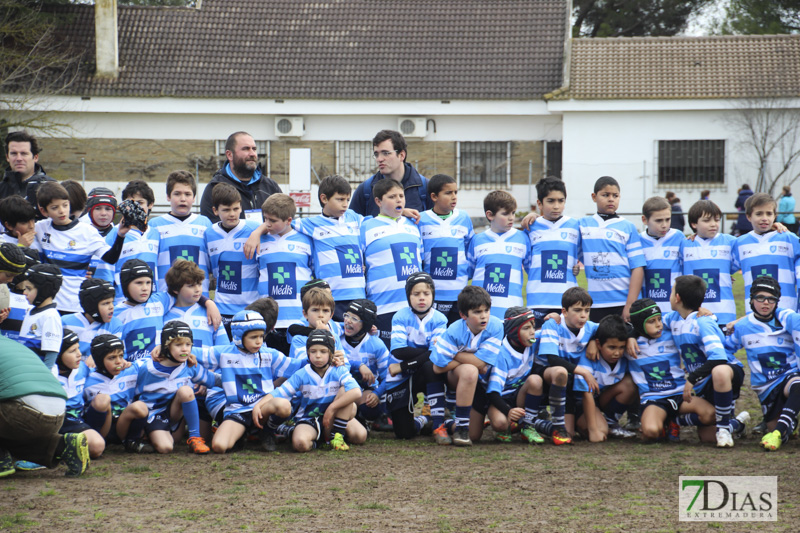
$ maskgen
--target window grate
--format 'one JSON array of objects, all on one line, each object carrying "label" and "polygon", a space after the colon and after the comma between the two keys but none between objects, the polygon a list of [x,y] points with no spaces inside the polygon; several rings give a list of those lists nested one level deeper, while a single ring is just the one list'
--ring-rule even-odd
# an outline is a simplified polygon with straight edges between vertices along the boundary
[{"label": "window grate", "polygon": [[356,186],[360,184],[378,171],[373,156],[373,147],[371,141],[336,141],[336,173],[346,179],[351,185]]},{"label": "window grate", "polygon": [[510,142],[458,142],[458,173],[459,187],[465,189],[493,189],[509,187],[510,163]]},{"label": "window grate", "polygon": [[658,148],[658,179],[660,184],[695,184],[724,183],[725,171],[725,140],[684,140],[682,141],[659,141]]}]

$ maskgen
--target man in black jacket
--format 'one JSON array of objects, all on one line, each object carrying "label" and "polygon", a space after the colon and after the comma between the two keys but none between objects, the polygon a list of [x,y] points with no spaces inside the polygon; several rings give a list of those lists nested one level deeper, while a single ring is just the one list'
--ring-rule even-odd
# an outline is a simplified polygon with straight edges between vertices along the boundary
[{"label": "man in black jacket", "polygon": [[9,134],[6,138],[5,143],[6,159],[9,165],[4,174],[3,178],[0,182],[0,198],[5,198],[14,195],[19,195],[27,199],[36,210],[37,218],[41,218],[36,200],[36,193],[40,184],[46,181],[56,181],[46,175],[44,170],[38,163],[40,149],[36,138],[24,131],[17,131]]},{"label": "man in black jacket", "polygon": [[226,154],[227,162],[222,169],[218,170],[204,190],[201,200],[201,213],[215,223],[220,219],[213,213],[212,196],[212,189],[219,183],[227,183],[233,186],[239,191],[241,199],[241,218],[246,218],[249,211],[260,223],[261,219],[261,207],[266,198],[275,193],[282,193],[281,189],[275,181],[263,174],[262,169],[258,161],[258,155],[255,141],[251,135],[242,131],[230,135],[226,142]]}]

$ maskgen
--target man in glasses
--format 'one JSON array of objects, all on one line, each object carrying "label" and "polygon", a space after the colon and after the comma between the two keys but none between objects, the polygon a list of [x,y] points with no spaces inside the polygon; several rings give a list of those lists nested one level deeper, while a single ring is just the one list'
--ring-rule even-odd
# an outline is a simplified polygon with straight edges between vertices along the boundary
[{"label": "man in glasses", "polygon": [[432,201],[427,193],[427,186],[428,180],[417,171],[413,166],[406,162],[407,156],[407,145],[405,139],[399,132],[390,130],[382,130],[373,139],[373,154],[378,168],[378,172],[359,185],[352,197],[350,204],[350,209],[363,216],[377,216],[380,210],[375,201],[371,190],[377,181],[388,178],[393,179],[402,184],[405,194],[405,208],[402,215],[419,221],[420,213],[432,207]]}]

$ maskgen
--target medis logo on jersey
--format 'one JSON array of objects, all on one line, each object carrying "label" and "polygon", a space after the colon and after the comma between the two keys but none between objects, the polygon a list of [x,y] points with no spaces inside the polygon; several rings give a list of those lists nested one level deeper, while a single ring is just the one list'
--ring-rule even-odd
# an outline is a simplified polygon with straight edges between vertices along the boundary
[{"label": "medis logo on jersey", "polygon": [[769,276],[776,280],[779,280],[778,265],[772,264],[768,264],[756,266],[751,268],[751,284],[757,277],[764,276]]},{"label": "medis logo on jersey", "polygon": [[662,301],[668,301],[671,290],[670,281],[672,272],[668,269],[646,269],[645,276],[645,294],[647,298],[650,298],[657,302]]},{"label": "medis logo on jersey", "polygon": [[493,263],[486,266],[484,274],[484,282],[483,287],[491,296],[504,297],[508,296],[510,281],[510,275],[511,265],[505,264],[499,264]]},{"label": "medis logo on jersey", "polygon": [[335,249],[338,256],[341,273],[341,277],[345,278],[358,277],[363,276],[363,267],[361,253],[357,246],[354,245],[350,246],[337,246]]},{"label": "medis logo on jersey", "polygon": [[175,246],[170,248],[170,265],[174,264],[177,259],[182,259],[199,264],[200,255],[198,246]]},{"label": "medis logo on jersey", "polygon": [[552,250],[548,250],[541,253],[541,282],[546,283],[566,283],[567,279],[567,271],[568,255],[566,251]]},{"label": "medis logo on jersey", "polygon": [[409,243],[394,243],[390,245],[394,262],[396,273],[396,277],[398,281],[403,281],[410,275],[421,270],[417,258],[417,245]]},{"label": "medis logo on jersey", "polygon": [[283,299],[291,299],[295,298],[297,289],[297,283],[294,263],[288,262],[275,262],[267,265],[269,284],[269,296],[276,300]]},{"label": "medis logo on jersey", "polygon": [[241,294],[242,288],[242,263],[239,261],[224,261],[220,260],[219,265],[218,292],[228,294]]},{"label": "medis logo on jersey", "polygon": [[431,249],[431,258],[430,269],[432,278],[442,280],[455,280],[457,277],[457,269],[458,249],[455,247],[435,247]]},{"label": "medis logo on jersey", "polygon": [[721,302],[721,293],[719,269],[695,269],[694,274],[704,280],[707,286],[704,301],[707,302]]},{"label": "medis logo on jersey", "polygon": [[778,378],[789,370],[789,366],[785,354],[779,353],[762,353],[758,354],[758,359],[760,363],[762,372],[768,381]]},{"label": "medis logo on jersey", "polygon": [[675,389],[676,385],[669,368],[669,363],[665,361],[641,365],[642,370],[651,391],[662,391]]},{"label": "medis logo on jersey", "polygon": [[236,374],[236,383],[237,397],[240,403],[245,404],[251,404],[257,401],[261,396],[260,390],[261,388],[261,375],[256,373],[251,374]]},{"label": "medis logo on jersey", "polygon": [[126,360],[132,361],[150,356],[150,351],[156,340],[156,332],[155,327],[147,327],[132,330],[125,336]]},{"label": "medis logo on jersey", "polygon": [[690,373],[694,371],[705,363],[706,359],[705,355],[693,344],[684,344],[680,346],[680,351],[685,363],[686,370]]}]

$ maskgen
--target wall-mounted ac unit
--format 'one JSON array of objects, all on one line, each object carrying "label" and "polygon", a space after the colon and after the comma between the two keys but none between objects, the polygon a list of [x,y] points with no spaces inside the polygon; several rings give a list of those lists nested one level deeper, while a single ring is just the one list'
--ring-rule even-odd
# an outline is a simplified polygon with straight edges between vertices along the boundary
[{"label": "wall-mounted ac unit", "polygon": [[417,138],[421,138],[427,136],[427,118],[423,117],[402,117],[398,119],[398,130],[404,137]]},{"label": "wall-mounted ac unit", "polygon": [[279,117],[275,117],[275,135],[278,137],[299,137],[305,134],[304,123],[304,117]]}]

